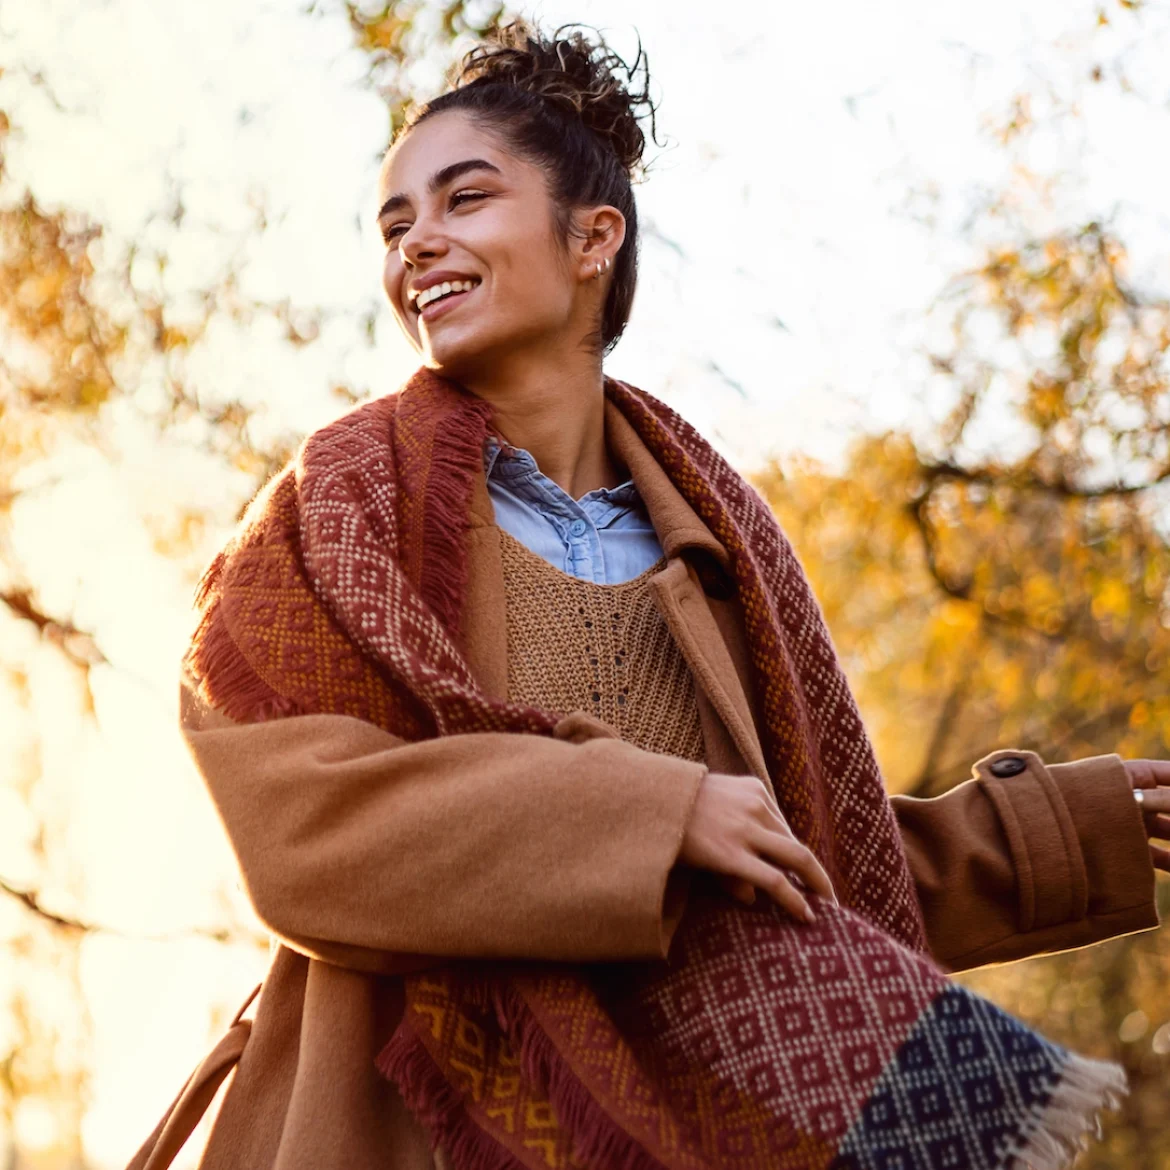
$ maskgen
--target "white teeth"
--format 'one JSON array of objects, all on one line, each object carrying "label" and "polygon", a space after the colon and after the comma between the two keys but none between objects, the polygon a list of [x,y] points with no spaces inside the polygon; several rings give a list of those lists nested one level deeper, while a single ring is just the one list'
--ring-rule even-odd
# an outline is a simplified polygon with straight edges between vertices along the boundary
[{"label": "white teeth", "polygon": [[416,310],[420,312],[431,302],[453,292],[459,292],[468,291],[475,287],[476,281],[468,280],[460,280],[431,286],[419,293],[415,302]]}]

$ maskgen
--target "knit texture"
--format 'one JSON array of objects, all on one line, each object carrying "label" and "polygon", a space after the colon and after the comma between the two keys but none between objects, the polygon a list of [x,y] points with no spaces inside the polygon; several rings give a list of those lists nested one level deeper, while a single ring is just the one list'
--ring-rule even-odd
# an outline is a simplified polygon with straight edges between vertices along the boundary
[{"label": "knit texture", "polygon": [[577,578],[556,568],[509,533],[500,528],[507,617],[508,698],[556,710],[584,710],[606,722],[625,740],[646,750],[697,761],[704,760],[704,742],[696,703],[693,677],[650,592],[651,579],[665,566],[665,558],[631,580],[615,584],[601,584]]},{"label": "knit texture", "polygon": [[[826,866],[842,906],[817,905],[819,926],[798,925],[767,899],[743,908],[698,881],[666,962],[614,964],[447,962],[403,978],[405,1011],[375,1062],[459,1170],[634,1170],[960,1166],[1007,1168],[1019,1155],[1039,1170],[1052,1169],[1120,1084],[1118,1071],[1075,1058],[967,992],[955,991],[926,955],[922,921],[897,827],[860,717],[800,563],[762,499],[682,418],[649,394],[607,377],[603,390],[723,547],[744,620],[766,765],[790,827]],[[397,392],[367,403],[313,434],[249,507],[236,534],[207,570],[197,597],[201,616],[185,661],[205,701],[242,722],[328,711],[364,718],[407,740],[478,731],[553,735],[564,713],[520,698],[493,699],[480,691],[460,648],[470,496],[481,462],[491,405],[424,368]],[[959,1117],[944,1133],[935,1115]]]}]

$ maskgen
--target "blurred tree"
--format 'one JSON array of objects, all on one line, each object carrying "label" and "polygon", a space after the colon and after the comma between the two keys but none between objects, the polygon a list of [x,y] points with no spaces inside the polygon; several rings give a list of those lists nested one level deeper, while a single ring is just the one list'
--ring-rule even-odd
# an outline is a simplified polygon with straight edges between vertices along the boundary
[{"label": "blurred tree", "polygon": [[798,458],[767,473],[760,482],[797,545],[810,550],[810,572],[872,712],[871,723],[896,786],[927,797],[967,776],[972,745],[993,719],[1002,739],[1061,757],[1081,755],[1106,743],[1126,755],[1158,755],[1170,747],[1170,702],[1160,691],[1170,675],[1170,553],[1166,542],[1170,409],[1170,303],[1143,299],[1123,283],[1124,249],[1094,222],[1078,232],[995,252],[981,268],[959,279],[947,295],[959,297],[953,351],[929,355],[936,372],[953,383],[956,404],[933,433],[920,437],[894,432],[858,438],[841,473]]},{"label": "blurred tree", "polygon": [[[1053,763],[1114,751],[1126,758],[1166,758],[1170,743],[1170,302],[1131,287],[1126,248],[1095,220],[1076,230],[992,248],[981,263],[949,284],[935,309],[949,313],[951,346],[928,354],[938,391],[952,404],[940,423],[917,434],[890,432],[858,438],[840,470],[797,457],[762,471],[756,482],[801,554],[843,657],[892,788],[919,796],[936,796],[969,776],[972,761],[999,746],[1031,748]],[[966,975],[963,980],[1075,1050],[1122,1061],[1130,1077],[1132,1094],[1084,1163],[1095,1170],[1166,1170],[1170,1165],[1170,1126],[1165,1107],[1170,1064],[1170,941],[1161,932]],[[1170,909],[1169,884],[1159,884],[1162,906]]]},{"label": "blurred tree", "polygon": [[[10,535],[21,501],[53,484],[61,472],[53,457],[81,448],[116,462],[118,421],[128,412],[150,429],[195,446],[208,459],[208,475],[232,482],[237,513],[266,478],[286,461],[299,435],[255,439],[256,405],[218,394],[197,376],[200,355],[217,329],[273,323],[290,346],[313,346],[331,313],[326,307],[259,300],[243,293],[246,248],[238,245],[217,274],[201,288],[177,287],[169,278],[170,256],[193,232],[180,188],[128,238],[70,207],[49,206],[37,193],[37,175],[13,172],[8,147],[22,132],[22,110],[34,96],[69,116],[52,89],[52,60],[37,68],[18,61],[0,67],[0,722],[8,757],[0,782],[21,803],[26,842],[22,864],[32,881],[15,881],[13,856],[0,856],[0,942],[9,979],[0,1004],[0,1162],[16,1165],[14,1122],[20,1109],[56,1134],[56,1147],[71,1165],[83,1166],[81,1127],[87,1099],[88,1022],[79,974],[79,942],[92,932],[123,934],[113,923],[95,923],[81,910],[85,887],[54,844],[69,812],[39,798],[41,752],[27,715],[34,697],[30,659],[49,647],[74,674],[79,719],[95,716],[89,676],[96,667],[115,669],[93,633],[44,602],[45,584],[22,562]],[[502,15],[501,6],[481,7],[472,0],[408,0],[392,4],[312,3],[305,15],[348,22],[355,47],[368,58],[368,81],[387,98],[391,131],[418,85],[407,65],[428,64],[436,79],[468,42]],[[194,499],[162,527],[153,516],[156,552],[182,563],[193,580],[205,557],[206,540],[234,517]],[[227,923],[149,937],[201,937],[264,948],[268,942],[252,925],[233,919],[229,897],[221,897]],[[263,205],[256,200],[245,237],[259,238],[270,228]],[[332,390],[346,404],[362,398],[362,393],[342,384]]]},{"label": "blurred tree", "polygon": [[367,80],[385,101],[389,117],[389,138],[401,125],[412,102],[436,88],[437,77],[448,69],[464,51],[508,18],[508,6],[491,0],[404,0],[395,3],[384,0],[310,0],[309,13],[329,17],[339,12],[349,21],[357,48],[367,55],[369,66]]},{"label": "blurred tree", "polygon": [[[803,557],[856,690],[892,789],[924,796],[938,795],[969,776],[972,761],[998,746],[1031,747],[1053,763],[1113,751],[1126,758],[1166,758],[1170,742],[1170,345],[1170,300],[1139,287],[1136,263],[1109,217],[1053,229],[1056,188],[1070,176],[1035,173],[1036,135],[1080,129],[1084,83],[1040,78],[983,120],[984,131],[1010,155],[1010,179],[1002,188],[982,191],[965,224],[979,259],[947,285],[924,319],[929,334],[949,340],[924,346],[922,365],[931,372],[917,426],[858,437],[838,468],[799,458],[773,463],[756,480]],[[963,975],[963,981],[1073,1049],[1122,1062],[1132,1088],[1121,1112],[1105,1118],[1105,1138],[1082,1159],[1086,1170],[1167,1170],[1170,1166],[1166,1086],[1170,1071],[1170,939],[1161,931]],[[1129,70],[1132,43],[1123,38],[1089,70],[1088,82],[1149,102]],[[1095,8],[1098,27],[1140,30],[1143,4],[1122,0]],[[1170,884],[1159,878],[1160,913],[1170,911]]]}]

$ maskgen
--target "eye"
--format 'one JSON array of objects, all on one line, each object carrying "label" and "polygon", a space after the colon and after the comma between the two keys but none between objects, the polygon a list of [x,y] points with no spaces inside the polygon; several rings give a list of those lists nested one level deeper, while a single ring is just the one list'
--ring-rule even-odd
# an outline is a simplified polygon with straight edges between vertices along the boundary
[{"label": "eye", "polygon": [[465,200],[472,200],[487,197],[488,192],[464,189],[460,191],[453,193],[450,199],[451,206],[457,206]]},{"label": "eye", "polygon": [[[490,193],[478,190],[464,189],[453,193],[450,197],[449,202],[452,207],[459,206],[463,201],[480,199],[488,197]],[[382,236],[384,243],[389,244],[400,234],[407,229],[409,225],[405,223],[398,223],[389,226],[383,231]]]}]

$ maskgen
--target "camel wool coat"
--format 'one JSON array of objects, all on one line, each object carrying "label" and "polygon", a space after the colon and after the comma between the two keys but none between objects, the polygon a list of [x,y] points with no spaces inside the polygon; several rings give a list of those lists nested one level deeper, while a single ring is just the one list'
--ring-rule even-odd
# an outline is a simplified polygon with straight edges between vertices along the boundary
[{"label": "camel wool coat", "polygon": [[[569,961],[664,958],[696,872],[675,861],[706,770],[756,775],[770,785],[756,728],[757,709],[737,602],[708,595],[683,552],[702,548],[723,562],[726,552],[675,488],[617,409],[605,403],[606,443],[641,492],[668,562],[652,584],[655,601],[694,674],[706,748],[705,765],[640,750],[583,710],[563,717],[552,736],[473,732],[410,744],[356,717],[318,714],[240,725],[202,703],[188,677],[181,680],[181,727],[239,861],[247,895],[275,940],[270,970],[130,1162],[128,1170],[156,1170],[169,1165],[213,1100],[219,1105],[199,1166],[203,1170],[428,1170],[447,1165],[373,1061],[402,1014],[401,974],[449,956],[524,957]],[[1159,925],[1146,832],[1123,763],[1116,753],[1050,765],[1033,752],[1002,748],[973,763],[973,777],[937,799],[892,798],[935,959],[950,972],[1076,947]],[[472,498],[464,653],[485,693],[506,695],[507,651],[499,534],[484,479]],[[1025,768],[1009,778],[996,776],[990,766],[1005,756],[1018,756]]]}]

